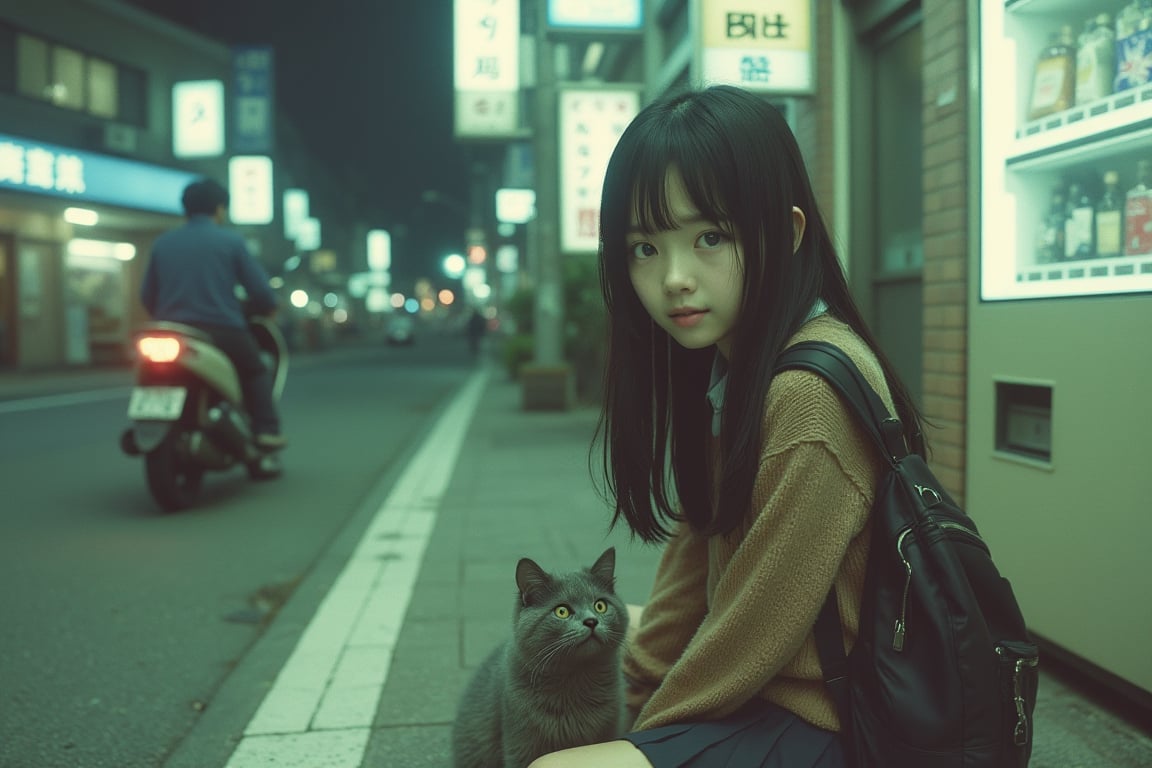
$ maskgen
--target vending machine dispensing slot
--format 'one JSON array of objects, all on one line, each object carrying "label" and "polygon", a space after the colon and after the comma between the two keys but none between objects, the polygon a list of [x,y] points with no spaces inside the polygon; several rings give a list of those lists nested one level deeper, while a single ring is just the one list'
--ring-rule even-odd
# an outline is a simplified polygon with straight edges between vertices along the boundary
[{"label": "vending machine dispensing slot", "polygon": [[996,381],[996,451],[1002,453],[1050,464],[1052,459],[1051,423],[1052,419],[1052,387],[1048,385],[1039,385],[1002,381]]}]

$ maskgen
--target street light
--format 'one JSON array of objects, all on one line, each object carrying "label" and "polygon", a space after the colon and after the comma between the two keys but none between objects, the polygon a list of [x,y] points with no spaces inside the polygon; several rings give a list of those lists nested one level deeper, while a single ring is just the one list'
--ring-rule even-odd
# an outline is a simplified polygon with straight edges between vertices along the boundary
[{"label": "street light", "polygon": [[450,279],[458,279],[463,276],[467,266],[467,262],[462,255],[453,253],[444,258],[442,266],[443,271],[446,277]]}]

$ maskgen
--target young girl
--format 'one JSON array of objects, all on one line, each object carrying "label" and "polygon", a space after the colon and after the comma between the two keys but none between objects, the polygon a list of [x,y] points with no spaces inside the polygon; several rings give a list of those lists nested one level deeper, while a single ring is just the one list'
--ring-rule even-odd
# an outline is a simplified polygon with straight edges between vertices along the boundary
[{"label": "young girl", "polygon": [[622,135],[608,166],[602,200],[601,279],[610,318],[610,345],[601,431],[608,488],[615,500],[614,524],[622,519],[645,542],[667,541],[652,593],[624,663],[635,730],[623,740],[558,752],[538,759],[533,768],[719,766],[844,766],[835,707],[825,687],[813,635],[814,621],[832,586],[837,592],[846,650],[855,642],[869,541],[869,515],[882,458],[828,383],[809,371],[772,372],[777,357],[789,346],[803,340],[830,341],[849,355],[905,426],[910,444],[920,447],[918,412],[857,310],[821,215],[797,143],[782,116],[760,97],[722,85],[665,99],[645,108]]}]

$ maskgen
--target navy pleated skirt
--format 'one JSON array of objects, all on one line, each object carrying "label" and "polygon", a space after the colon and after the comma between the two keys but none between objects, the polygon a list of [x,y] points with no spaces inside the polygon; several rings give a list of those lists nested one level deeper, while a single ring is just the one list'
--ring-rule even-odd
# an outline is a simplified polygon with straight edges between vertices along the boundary
[{"label": "navy pleated skirt", "polygon": [[845,768],[846,762],[838,734],[815,727],[788,711],[766,702],[758,701],[721,720],[671,725],[629,734],[623,738],[637,747],[655,768]]}]

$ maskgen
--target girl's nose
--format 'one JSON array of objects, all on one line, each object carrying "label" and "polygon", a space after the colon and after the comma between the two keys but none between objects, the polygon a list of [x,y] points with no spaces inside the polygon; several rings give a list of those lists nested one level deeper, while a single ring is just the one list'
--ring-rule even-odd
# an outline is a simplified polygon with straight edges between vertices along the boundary
[{"label": "girl's nose", "polygon": [[666,271],[664,277],[664,289],[666,293],[671,295],[695,291],[696,282],[689,265],[686,259],[673,255],[668,258]]}]

